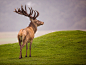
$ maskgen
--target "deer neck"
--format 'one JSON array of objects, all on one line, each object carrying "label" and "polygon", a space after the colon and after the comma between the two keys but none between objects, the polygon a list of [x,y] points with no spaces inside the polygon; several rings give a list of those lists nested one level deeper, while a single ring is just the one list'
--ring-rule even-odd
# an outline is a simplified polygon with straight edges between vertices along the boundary
[{"label": "deer neck", "polygon": [[32,27],[32,28],[35,34],[37,30],[37,25],[34,23],[32,21],[28,27]]}]

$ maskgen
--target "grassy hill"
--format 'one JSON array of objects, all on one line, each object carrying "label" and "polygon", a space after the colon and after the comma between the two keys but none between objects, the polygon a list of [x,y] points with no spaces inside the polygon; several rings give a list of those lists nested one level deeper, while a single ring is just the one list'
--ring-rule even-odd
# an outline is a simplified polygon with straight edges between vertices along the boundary
[{"label": "grassy hill", "polygon": [[[54,64],[52,65],[57,64],[86,64],[86,33],[85,31],[81,31],[77,30],[75,31],[62,31],[50,33],[39,37],[34,39],[33,41],[32,48],[32,57],[29,57],[29,48],[28,51],[28,57],[25,57],[26,51],[26,45],[23,49],[23,53],[22,51],[23,58],[21,59],[19,59],[19,49],[20,51],[19,45],[18,43],[10,44],[0,45],[0,65],[5,64],[13,65],[24,64],[28,65],[31,64],[35,65],[37,64],[41,64],[45,65],[44,64],[48,65],[49,64]],[[28,45],[29,47],[29,44]]]}]

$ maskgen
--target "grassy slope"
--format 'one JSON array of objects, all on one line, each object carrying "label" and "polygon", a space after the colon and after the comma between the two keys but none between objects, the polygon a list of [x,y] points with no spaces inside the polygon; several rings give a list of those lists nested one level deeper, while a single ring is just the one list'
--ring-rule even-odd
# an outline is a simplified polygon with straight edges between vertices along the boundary
[{"label": "grassy slope", "polygon": [[[34,39],[32,46],[32,57],[29,57],[29,49],[28,51],[28,55],[27,59],[25,56],[26,50],[25,46],[23,49],[23,57],[22,59],[18,59],[19,55],[19,45],[18,43],[10,44],[0,45],[0,65],[3,64],[12,64],[10,65],[14,64],[12,65],[19,64],[44,64],[42,65],[47,64],[86,64],[86,33],[85,31],[81,31],[77,30],[79,31],[62,31],[50,33],[40,37]],[[28,45],[29,47],[29,44]]]}]

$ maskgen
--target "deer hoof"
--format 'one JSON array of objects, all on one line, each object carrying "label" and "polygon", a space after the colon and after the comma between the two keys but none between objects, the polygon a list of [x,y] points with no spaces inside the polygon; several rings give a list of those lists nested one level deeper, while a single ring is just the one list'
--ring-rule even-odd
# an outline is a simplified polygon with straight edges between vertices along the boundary
[{"label": "deer hoof", "polygon": [[20,57],[19,59],[21,59]]},{"label": "deer hoof", "polygon": [[23,58],[21,57],[23,56],[19,57],[19,59]]},{"label": "deer hoof", "polygon": [[31,56],[32,55],[28,56],[31,57]]},{"label": "deer hoof", "polygon": [[26,55],[25,57],[27,57]]}]

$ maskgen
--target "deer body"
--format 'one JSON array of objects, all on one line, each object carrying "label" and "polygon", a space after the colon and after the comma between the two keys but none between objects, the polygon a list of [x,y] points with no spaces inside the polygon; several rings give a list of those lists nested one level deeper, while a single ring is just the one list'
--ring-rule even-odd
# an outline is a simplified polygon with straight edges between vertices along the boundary
[{"label": "deer body", "polygon": [[[21,11],[19,8],[17,12],[16,8],[14,12],[16,12],[16,13],[24,15],[29,17],[31,22],[30,21],[30,25],[24,29],[21,29],[18,34],[18,39],[20,47],[20,54],[19,59],[23,58],[22,57],[22,48],[26,45],[26,56],[24,57],[27,57],[27,53],[28,45],[27,44],[30,43],[30,53],[29,57],[31,57],[31,47],[34,37],[35,32],[36,34],[37,28],[37,27],[44,24],[44,22],[42,22],[36,19],[39,15],[39,13],[40,12],[36,11],[32,10],[32,8],[30,9],[29,7],[30,11],[30,13],[29,15],[26,11],[26,5],[25,8],[25,12],[22,5],[21,7]],[[34,17],[30,16],[34,13],[32,12],[34,11],[35,14],[34,15]],[[36,12],[37,12],[37,16],[36,17]],[[21,43],[22,41],[22,45]]]},{"label": "deer body", "polygon": [[[23,29],[20,30],[18,34],[18,40],[26,43],[29,43],[31,39],[32,40],[34,37],[34,35],[37,29],[36,25],[33,29],[33,23],[32,26],[28,26],[27,28]],[[31,23],[32,23],[32,22],[31,21]],[[19,43],[19,45],[20,45],[20,44]]]}]

